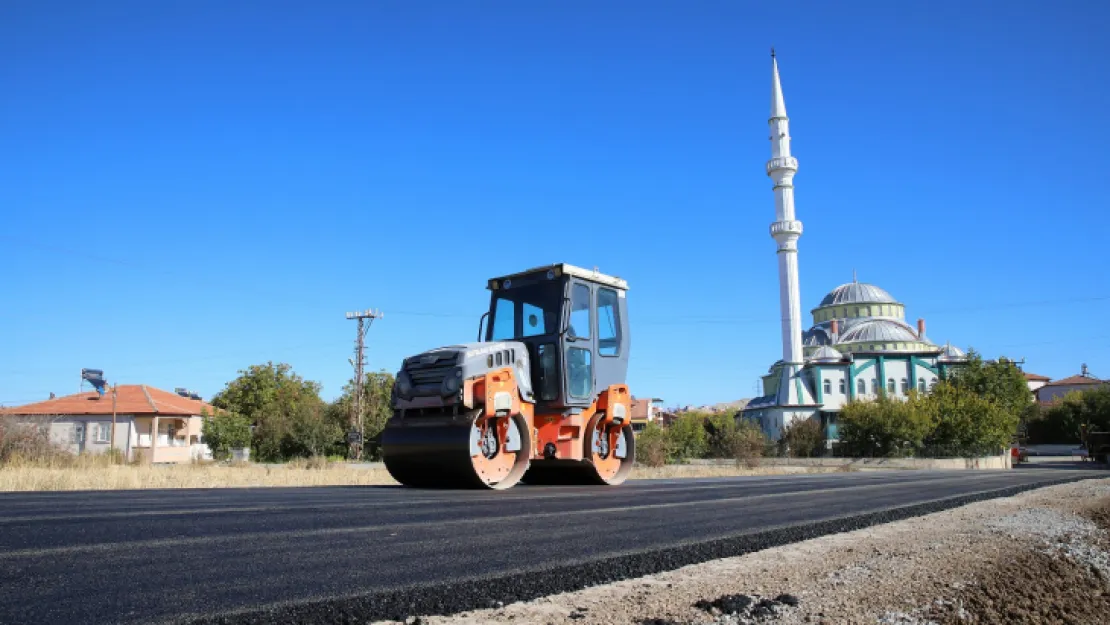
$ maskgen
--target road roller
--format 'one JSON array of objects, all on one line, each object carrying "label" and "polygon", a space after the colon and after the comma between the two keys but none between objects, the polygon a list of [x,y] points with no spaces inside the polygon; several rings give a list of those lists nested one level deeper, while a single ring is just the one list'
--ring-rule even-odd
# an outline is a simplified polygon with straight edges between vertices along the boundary
[{"label": "road roller", "polygon": [[381,452],[388,471],[401,484],[414,487],[507,489],[519,483],[616,485],[625,481],[634,467],[635,441],[631,424],[631,396],[626,381],[630,344],[625,280],[562,262],[488,280],[490,307],[480,319],[477,341],[433,349],[404,359],[393,386],[392,413],[381,435]]}]

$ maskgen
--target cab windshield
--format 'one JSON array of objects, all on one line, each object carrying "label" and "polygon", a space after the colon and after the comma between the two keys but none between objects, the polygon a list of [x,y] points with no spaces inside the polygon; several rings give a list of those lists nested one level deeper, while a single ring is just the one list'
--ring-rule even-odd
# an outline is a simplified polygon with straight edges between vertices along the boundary
[{"label": "cab windshield", "polygon": [[562,282],[546,281],[535,284],[517,287],[503,291],[498,291],[492,307],[490,340],[509,340],[558,333],[559,313],[562,300]]}]

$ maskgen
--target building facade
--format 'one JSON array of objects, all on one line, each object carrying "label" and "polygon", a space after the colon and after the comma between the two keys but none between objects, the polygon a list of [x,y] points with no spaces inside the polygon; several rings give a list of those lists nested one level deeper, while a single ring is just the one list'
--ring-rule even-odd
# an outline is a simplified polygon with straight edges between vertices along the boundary
[{"label": "building facade", "polygon": [[911,392],[926,392],[947,375],[947,370],[965,360],[964,351],[950,345],[939,346],[927,338],[923,319],[915,327],[906,323],[905,306],[882,288],[854,280],[833,290],[811,312],[814,325],[802,333],[799,288],[798,242],[803,230],[795,212],[793,179],[798,169],[798,160],[791,154],[789,127],[777,60],[772,51],[772,84],[770,125],[772,158],[766,163],[766,172],[773,182],[776,219],[769,228],[777,248],[782,326],[782,356],[762,379],[763,395],[749,402],[743,412],[744,418],[758,421],[767,435],[777,440],[794,421],[820,419],[830,444],[837,439],[837,413],[848,401],[872,399],[881,394],[903,398]]},{"label": "building facade", "polygon": [[110,391],[102,395],[96,392],[80,393],[0,410],[0,418],[14,424],[45,429],[54,446],[75,454],[88,453],[104,453],[111,449],[118,450],[128,461],[137,460],[149,463],[188,463],[195,459],[211,458],[211,453],[203,439],[203,414],[214,414],[213,408],[205,402],[145,385],[119,385],[114,392]]}]

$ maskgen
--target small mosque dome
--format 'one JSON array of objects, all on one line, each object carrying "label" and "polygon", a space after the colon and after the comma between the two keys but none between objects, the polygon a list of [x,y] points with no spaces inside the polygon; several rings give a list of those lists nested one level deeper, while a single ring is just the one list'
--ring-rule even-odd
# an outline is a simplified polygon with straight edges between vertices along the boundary
[{"label": "small mosque dome", "polygon": [[824,363],[839,362],[844,360],[843,354],[832,347],[826,346],[822,346],[815,351],[808,359],[812,362]]},{"label": "small mosque dome", "polygon": [[854,325],[840,336],[838,343],[853,343],[872,342],[876,343],[905,342],[915,342],[920,340],[910,328],[894,320],[875,318]]},{"label": "small mosque dome", "polygon": [[966,360],[966,355],[964,351],[957,347],[949,344],[945,344],[938,359],[944,362],[954,362]]}]

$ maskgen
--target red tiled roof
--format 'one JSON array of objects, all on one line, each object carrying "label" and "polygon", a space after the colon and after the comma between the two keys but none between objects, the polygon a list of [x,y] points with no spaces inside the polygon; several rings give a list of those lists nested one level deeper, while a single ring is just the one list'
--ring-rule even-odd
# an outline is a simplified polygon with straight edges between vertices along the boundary
[{"label": "red tiled roof", "polygon": [[1051,378],[1037,374],[1026,372],[1023,373],[1027,381],[1049,381]]},{"label": "red tiled roof", "polygon": [[1075,375],[1070,377],[1050,382],[1044,386],[1061,386],[1082,385],[1087,384],[1094,385],[1107,383],[1107,381],[1101,380],[1096,378],[1079,375]]},{"label": "red tiled roof", "polygon": [[[199,415],[206,408],[211,414],[214,410],[211,405],[203,401],[190,399],[171,392],[144,385],[119,385],[116,400],[116,412],[120,414]],[[0,409],[0,415],[71,415],[110,414],[112,410],[112,393],[110,389],[101,397],[95,391],[65,396],[25,405]]]}]

